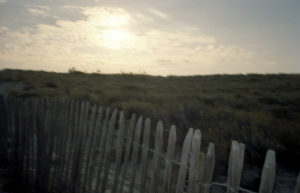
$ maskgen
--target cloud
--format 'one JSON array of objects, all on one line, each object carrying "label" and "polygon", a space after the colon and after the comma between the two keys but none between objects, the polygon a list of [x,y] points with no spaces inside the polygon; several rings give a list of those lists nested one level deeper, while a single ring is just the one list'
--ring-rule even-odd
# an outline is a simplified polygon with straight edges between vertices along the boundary
[{"label": "cloud", "polygon": [[169,18],[169,16],[167,14],[162,12],[158,10],[153,8],[149,8],[149,10],[148,8],[149,12],[158,17],[165,19]]},{"label": "cloud", "polygon": [[44,17],[48,15],[47,12],[49,9],[48,7],[42,7],[40,6],[36,8],[27,8],[27,11],[31,14],[35,16],[39,16]]},{"label": "cloud", "polygon": [[[250,64],[255,61],[255,53],[235,45],[227,45],[223,44],[215,37],[202,34],[198,28],[184,25],[173,30],[152,28],[156,21],[141,13],[133,13],[121,8],[111,7],[82,7],[80,8],[67,6],[61,9],[80,11],[87,18],[73,21],[66,19],[60,19],[56,20],[55,25],[37,24],[35,29],[25,27],[20,31],[11,30],[5,27],[0,27],[0,33],[5,33],[0,38],[1,43],[0,48],[0,63],[6,65],[6,67],[10,65],[14,66],[18,64],[18,68],[42,69],[56,71],[66,71],[71,67],[92,72],[99,68],[103,73],[129,72],[134,72],[145,71],[151,74],[160,74],[164,75],[173,74],[185,74],[212,73],[218,71],[215,69],[230,69],[234,68],[241,71]],[[33,13],[39,15],[46,13],[37,11],[35,6]],[[46,12],[48,9],[38,9]]]}]

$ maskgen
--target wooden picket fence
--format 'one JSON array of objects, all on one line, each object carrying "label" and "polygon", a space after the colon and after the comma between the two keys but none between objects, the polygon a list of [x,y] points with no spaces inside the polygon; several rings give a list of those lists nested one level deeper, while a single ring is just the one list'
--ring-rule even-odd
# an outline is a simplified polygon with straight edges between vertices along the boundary
[{"label": "wooden picket fence", "polygon": [[[227,182],[221,183],[212,182],[215,165],[215,149],[214,144],[210,143],[206,153],[200,153],[201,141],[201,130],[190,128],[186,135],[181,150],[181,160],[175,161],[176,133],[176,127],[172,126],[168,132],[167,141],[163,142],[165,138],[163,125],[161,121],[157,123],[156,130],[152,132],[150,119],[144,119],[133,114],[130,120],[125,120],[123,111],[92,105],[88,102],[53,98],[36,98],[24,99],[0,97],[0,138],[1,142],[0,146],[1,166],[10,169],[23,184],[24,192],[87,193],[158,193],[162,192],[167,193],[175,192],[180,193],[210,193],[212,186],[221,186],[225,188],[227,193],[240,192],[254,193],[240,186],[244,160],[245,145],[236,141],[232,142],[229,161]],[[260,185],[257,193],[273,193],[276,171],[275,151],[268,149],[263,167]],[[300,174],[297,179],[295,193],[300,193]]]}]

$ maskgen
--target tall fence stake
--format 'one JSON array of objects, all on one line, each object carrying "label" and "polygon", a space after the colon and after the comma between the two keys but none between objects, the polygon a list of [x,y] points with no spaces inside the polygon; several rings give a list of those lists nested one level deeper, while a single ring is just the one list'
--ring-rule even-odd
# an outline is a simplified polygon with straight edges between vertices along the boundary
[{"label": "tall fence stake", "polygon": [[263,168],[261,180],[259,189],[259,193],[271,193],[273,190],[274,185],[275,181],[276,168],[276,164],[275,151],[271,150],[268,150],[266,156]]}]

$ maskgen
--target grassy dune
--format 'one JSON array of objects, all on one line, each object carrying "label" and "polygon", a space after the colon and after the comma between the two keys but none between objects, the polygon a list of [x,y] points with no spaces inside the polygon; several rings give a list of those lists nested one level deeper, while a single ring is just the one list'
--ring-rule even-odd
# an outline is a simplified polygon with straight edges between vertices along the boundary
[{"label": "grassy dune", "polygon": [[4,82],[12,82],[25,84],[22,89],[8,88],[8,94],[16,96],[26,97],[37,96],[61,96],[72,99],[90,100],[91,102],[124,109],[127,116],[134,112],[150,118],[154,121],[163,120],[166,130],[174,123],[177,127],[179,138],[182,141],[189,127],[201,129],[203,138],[202,147],[206,147],[209,142],[215,142],[219,158],[226,157],[232,138],[246,143],[246,161],[252,164],[262,164],[266,149],[273,149],[277,151],[277,157],[280,162],[299,170],[300,156],[300,74],[281,74],[259,75],[255,74],[241,75],[184,76],[186,77],[171,76],[167,77],[130,74],[114,74],[110,75],[100,74],[88,74],[72,70],[68,73],[58,73],[14,70],[2,70],[0,74],[0,85]]}]

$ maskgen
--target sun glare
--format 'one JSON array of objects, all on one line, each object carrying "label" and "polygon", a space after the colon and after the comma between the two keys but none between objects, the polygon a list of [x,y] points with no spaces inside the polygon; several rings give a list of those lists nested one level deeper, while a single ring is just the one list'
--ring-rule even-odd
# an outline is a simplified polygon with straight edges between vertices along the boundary
[{"label": "sun glare", "polygon": [[123,49],[130,46],[129,45],[132,43],[132,35],[129,33],[123,30],[119,29],[112,29],[108,30],[105,30],[103,33],[103,45],[108,49],[112,49],[116,50]]},{"label": "sun glare", "polygon": [[97,31],[92,31],[90,37],[97,46],[107,48],[105,49],[118,50],[125,49],[131,47],[134,41],[135,37],[132,33],[130,29],[130,25],[132,21],[131,16],[126,11],[122,9],[106,8],[100,9],[86,10],[86,14],[91,16],[90,19],[90,25]]},{"label": "sun glare", "polygon": [[123,26],[128,25],[129,21],[129,18],[126,16],[121,14],[118,14],[114,15],[110,15],[106,18],[105,19],[103,23],[105,26],[112,27],[119,27]]}]

